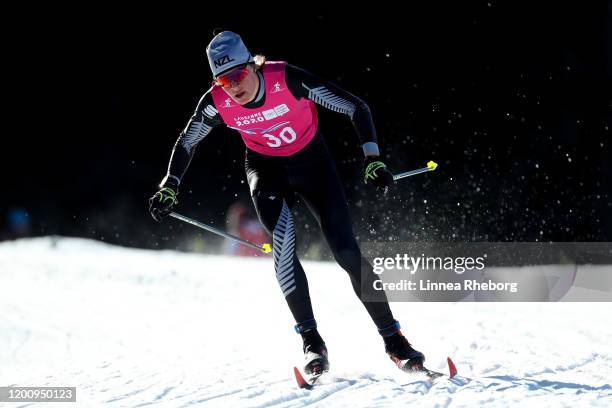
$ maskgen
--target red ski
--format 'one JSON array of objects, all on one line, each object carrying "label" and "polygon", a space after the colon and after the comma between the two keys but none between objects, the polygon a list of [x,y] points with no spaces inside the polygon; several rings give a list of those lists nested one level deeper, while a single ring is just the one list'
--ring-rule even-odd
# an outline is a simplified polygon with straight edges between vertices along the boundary
[{"label": "red ski", "polygon": [[415,369],[404,366],[398,366],[403,371],[409,373],[421,373],[425,374],[428,378],[432,382],[441,377],[445,377],[450,379],[457,375],[457,369],[454,363],[449,356],[447,358],[448,370],[448,374],[446,374],[428,369],[424,367],[419,368]]},{"label": "red ski", "polygon": [[294,366],[294,374],[299,388],[304,389],[311,390],[324,372],[317,373],[309,375],[303,376],[301,372],[298,368]]}]

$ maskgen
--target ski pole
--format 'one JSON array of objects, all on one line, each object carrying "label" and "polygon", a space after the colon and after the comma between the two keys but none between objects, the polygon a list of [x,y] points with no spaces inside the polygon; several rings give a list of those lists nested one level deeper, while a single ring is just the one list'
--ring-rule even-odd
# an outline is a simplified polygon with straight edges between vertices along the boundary
[{"label": "ski pole", "polygon": [[393,176],[393,180],[398,180],[407,177],[426,172],[435,170],[437,168],[438,164],[433,161],[429,161],[427,164],[427,167],[417,169],[397,174]]},{"label": "ski pole", "polygon": [[223,231],[197,221],[190,218],[174,212],[171,212],[169,215],[174,218],[188,223],[203,229],[221,236],[225,238],[233,240],[242,244],[261,251],[265,253],[270,253],[272,250],[271,246],[268,242],[261,245],[254,244],[248,241],[232,235],[228,234]]}]

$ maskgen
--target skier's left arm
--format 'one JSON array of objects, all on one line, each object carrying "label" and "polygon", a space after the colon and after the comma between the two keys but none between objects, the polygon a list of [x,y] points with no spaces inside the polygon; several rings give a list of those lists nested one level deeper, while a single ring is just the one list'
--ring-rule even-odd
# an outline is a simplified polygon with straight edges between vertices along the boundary
[{"label": "skier's left arm", "polygon": [[378,156],[379,152],[376,132],[371,112],[369,107],[363,100],[332,83],[324,80],[301,68],[288,64],[286,68],[285,78],[289,89],[296,98],[306,98],[327,109],[347,115],[350,119],[361,142],[365,156]]},{"label": "skier's left arm", "polygon": [[288,64],[286,68],[285,77],[286,83],[293,95],[297,98],[306,98],[327,109],[347,115],[351,120],[362,145],[365,158],[364,165],[364,182],[372,184],[386,192],[389,185],[393,183],[393,176],[384,163],[379,157],[380,153],[378,148],[376,132],[371,112],[368,105],[364,101],[334,84],[319,78],[305,70]]}]

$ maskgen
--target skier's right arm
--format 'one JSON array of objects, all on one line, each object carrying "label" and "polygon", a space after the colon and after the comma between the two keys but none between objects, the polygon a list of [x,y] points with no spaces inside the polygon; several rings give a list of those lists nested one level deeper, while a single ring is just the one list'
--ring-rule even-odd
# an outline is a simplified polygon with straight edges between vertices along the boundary
[{"label": "skier's right arm", "polygon": [[166,175],[160,184],[160,187],[164,187],[168,182],[178,186],[188,167],[195,152],[197,145],[209,134],[213,127],[222,124],[222,119],[214,105],[212,97],[209,90],[201,98],[195,111],[184,130],[180,134],[173,148],[170,159]]},{"label": "skier's right arm", "polygon": [[176,198],[181,180],[185,173],[195,152],[196,147],[210,132],[212,128],[222,123],[222,120],[215,107],[209,89],[200,100],[196,109],[185,128],[180,134],[173,148],[170,159],[167,172],[159,186],[160,190],[149,200],[149,208],[152,216],[156,221],[160,221],[171,212],[173,208],[178,202]]}]

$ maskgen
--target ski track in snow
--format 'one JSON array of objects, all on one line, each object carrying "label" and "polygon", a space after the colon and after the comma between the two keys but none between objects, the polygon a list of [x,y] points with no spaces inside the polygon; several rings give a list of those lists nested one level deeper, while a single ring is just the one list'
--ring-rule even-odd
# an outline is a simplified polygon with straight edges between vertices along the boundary
[{"label": "ski track in snow", "polygon": [[513,406],[520,403],[532,406],[612,406],[612,328],[609,303],[393,303],[392,308],[410,341],[427,355],[427,365],[433,370],[446,370],[445,356],[452,356],[459,370],[459,377],[432,385],[420,378],[401,373],[386,357],[381,339],[353,292],[347,275],[336,264],[304,262],[319,328],[330,350],[331,371],[313,391],[297,389],[291,368],[301,361],[301,342],[292,327],[294,323],[277,284],[270,259],[240,258],[121,248],[82,239],[45,237],[0,243],[0,386],[77,386],[77,403],[0,403],[0,407],[214,407],[364,407],[413,406],[434,407]]}]

